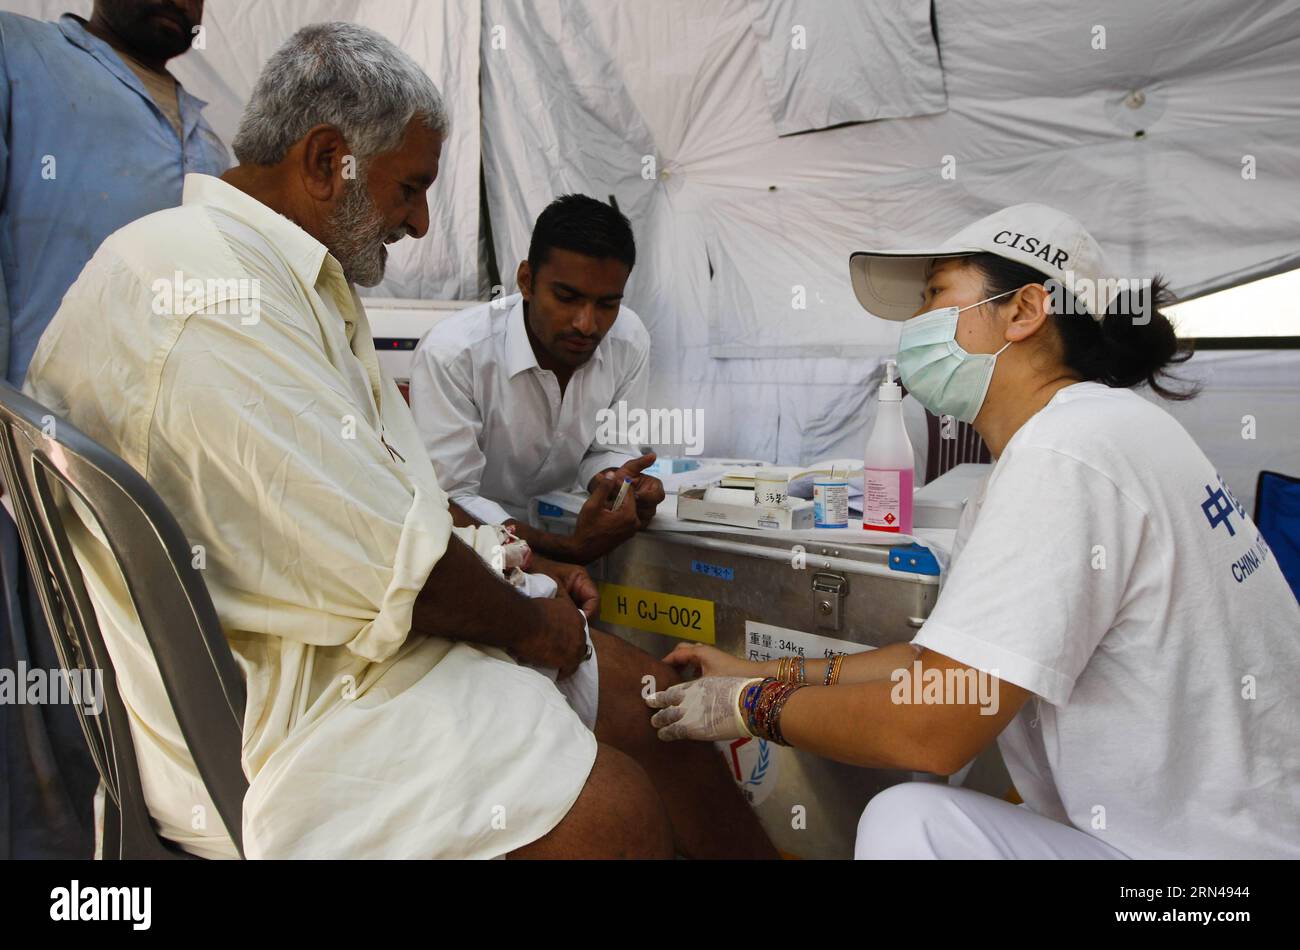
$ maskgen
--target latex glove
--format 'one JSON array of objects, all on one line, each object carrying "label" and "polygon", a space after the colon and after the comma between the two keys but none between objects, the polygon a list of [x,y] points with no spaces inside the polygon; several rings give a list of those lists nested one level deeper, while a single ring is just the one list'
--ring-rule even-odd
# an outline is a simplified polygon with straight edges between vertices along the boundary
[{"label": "latex glove", "polygon": [[740,695],[748,685],[761,682],[761,678],[732,677],[706,677],[676,685],[647,697],[647,706],[660,710],[651,717],[651,725],[658,730],[659,739],[666,741],[681,739],[724,740],[751,736],[739,708]]}]

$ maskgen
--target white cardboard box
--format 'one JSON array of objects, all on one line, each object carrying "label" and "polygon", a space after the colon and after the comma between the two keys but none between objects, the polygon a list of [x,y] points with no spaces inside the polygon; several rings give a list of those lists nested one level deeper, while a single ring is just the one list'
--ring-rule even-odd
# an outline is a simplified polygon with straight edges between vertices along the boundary
[{"label": "white cardboard box", "polygon": [[752,505],[732,504],[704,501],[705,487],[698,486],[678,491],[677,517],[681,519],[759,529],[790,530],[810,529],[814,527],[814,507],[812,502],[805,499],[789,498],[789,508],[769,508]]}]

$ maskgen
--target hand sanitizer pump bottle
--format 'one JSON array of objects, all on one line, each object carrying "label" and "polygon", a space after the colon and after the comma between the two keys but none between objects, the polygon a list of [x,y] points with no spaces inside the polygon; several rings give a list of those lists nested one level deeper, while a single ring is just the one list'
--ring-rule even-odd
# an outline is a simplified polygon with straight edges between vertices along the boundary
[{"label": "hand sanitizer pump bottle", "polygon": [[909,534],[913,531],[914,454],[904,423],[901,403],[902,391],[897,379],[896,361],[890,360],[886,362],[886,378],[879,388],[879,403],[875,423],[866,444],[864,460],[864,498],[863,529]]}]

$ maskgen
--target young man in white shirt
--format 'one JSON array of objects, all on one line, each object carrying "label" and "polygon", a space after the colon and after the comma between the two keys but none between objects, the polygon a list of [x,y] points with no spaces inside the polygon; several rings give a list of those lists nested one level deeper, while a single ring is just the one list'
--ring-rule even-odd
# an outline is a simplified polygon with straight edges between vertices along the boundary
[{"label": "young man in white shirt", "polygon": [[[459,523],[507,524],[537,552],[561,560],[587,564],[646,527],[665,494],[660,480],[642,473],[655,459],[632,444],[602,442],[598,435],[603,411],[644,404],[650,339],[637,315],[620,303],[635,260],[635,244],[628,220],[613,207],[576,193],[556,199],[537,219],[527,258],[518,265],[519,293],[464,311],[432,328],[417,348],[411,370],[410,402],[420,434]],[[529,500],[551,490],[589,490],[572,537],[546,532],[527,524]],[[625,501],[615,511],[610,508],[626,478],[632,481]]]}]

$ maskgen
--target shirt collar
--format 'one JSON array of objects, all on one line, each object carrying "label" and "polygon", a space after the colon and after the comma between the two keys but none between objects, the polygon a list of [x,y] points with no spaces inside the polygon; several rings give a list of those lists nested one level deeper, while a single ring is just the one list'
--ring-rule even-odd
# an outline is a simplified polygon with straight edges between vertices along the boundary
[{"label": "shirt collar", "polygon": [[508,377],[512,378],[520,373],[532,369],[540,368],[526,330],[524,322],[524,302],[522,294],[516,301],[507,318],[506,337],[506,369]]},{"label": "shirt collar", "polygon": [[126,64],[112,46],[90,33],[85,27],[85,21],[73,14],[63,14],[59,20],[57,25],[69,42],[83,50],[94,58],[119,80],[148,100],[148,94],[139,78]]},{"label": "shirt collar", "polygon": [[[506,371],[509,378],[531,369],[541,369],[525,327],[524,300],[520,294],[507,318],[506,335]],[[606,346],[604,338],[593,352],[592,358],[574,372],[579,372],[588,365],[603,363]]]},{"label": "shirt collar", "polygon": [[[93,56],[120,80],[148,99],[148,94],[138,76],[122,59],[121,55],[109,44],[90,33],[85,27],[85,22],[81,17],[68,13],[60,17],[57,25],[69,42]],[[177,79],[176,88],[186,134],[198,123],[198,116],[202,109],[208,105],[206,101],[192,94]]]},{"label": "shirt collar", "polygon": [[251,196],[218,178],[192,172],[184,177],[182,205],[202,204],[217,208],[244,222],[264,235],[282,254],[295,274],[308,286],[316,286],[323,265],[337,271],[339,279],[343,279],[341,269],[326,247],[296,224]]},{"label": "shirt collar", "polygon": [[110,46],[88,32],[85,28],[85,20],[75,14],[65,13],[58,19],[58,27],[71,43],[88,52],[95,52],[112,51]]}]

